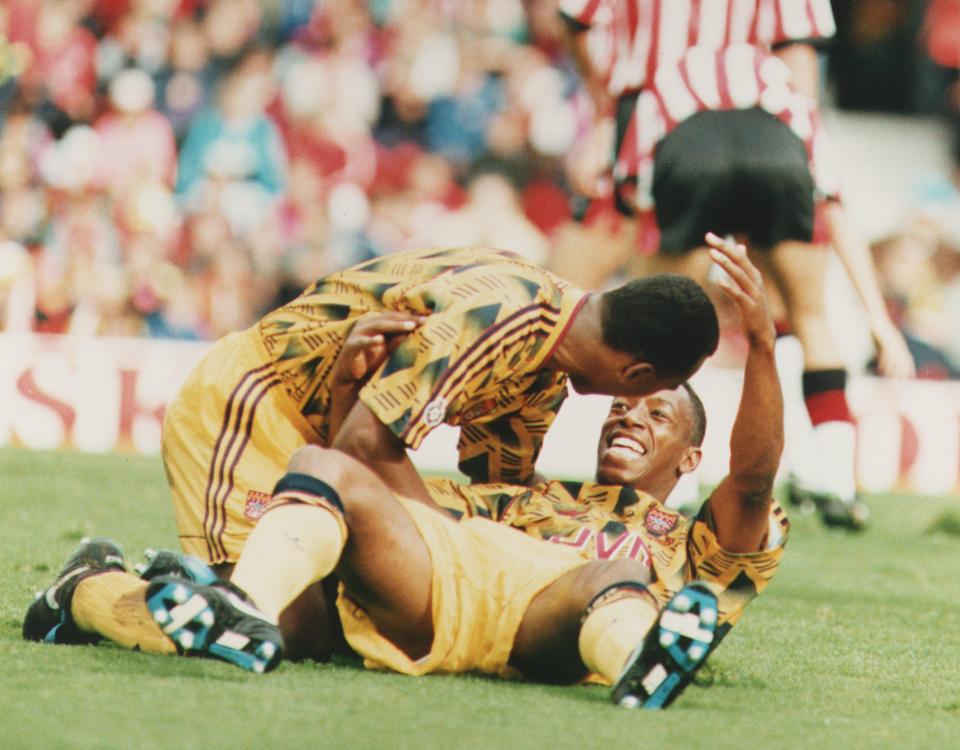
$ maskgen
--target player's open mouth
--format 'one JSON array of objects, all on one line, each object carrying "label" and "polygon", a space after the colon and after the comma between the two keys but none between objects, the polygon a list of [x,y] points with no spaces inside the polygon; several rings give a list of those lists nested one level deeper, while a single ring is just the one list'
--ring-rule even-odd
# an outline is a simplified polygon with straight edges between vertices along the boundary
[{"label": "player's open mouth", "polygon": [[638,456],[645,456],[647,453],[647,448],[638,441],[630,437],[623,435],[616,435],[609,441],[609,452],[627,459],[634,459]]}]

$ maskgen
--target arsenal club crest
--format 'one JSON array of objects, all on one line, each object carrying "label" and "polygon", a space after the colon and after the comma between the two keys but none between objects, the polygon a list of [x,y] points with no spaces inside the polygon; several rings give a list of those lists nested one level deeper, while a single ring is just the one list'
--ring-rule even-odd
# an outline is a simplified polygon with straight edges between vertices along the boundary
[{"label": "arsenal club crest", "polygon": [[436,427],[444,421],[446,414],[448,404],[444,398],[439,396],[428,403],[424,410],[422,420],[425,425],[429,427]]},{"label": "arsenal club crest", "polygon": [[657,505],[651,505],[646,513],[644,521],[645,528],[655,537],[663,537],[667,535],[677,527],[679,519],[678,514],[669,511]]},{"label": "arsenal club crest", "polygon": [[263,515],[271,499],[271,494],[252,490],[247,492],[247,495],[244,512],[246,517],[252,520],[257,520]]}]

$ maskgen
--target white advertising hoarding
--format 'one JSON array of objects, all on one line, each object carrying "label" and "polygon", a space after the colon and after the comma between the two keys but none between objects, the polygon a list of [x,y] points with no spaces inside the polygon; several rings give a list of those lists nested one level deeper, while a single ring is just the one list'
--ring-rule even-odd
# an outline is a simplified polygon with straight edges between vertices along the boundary
[{"label": "white advertising hoarding", "polygon": [[[88,452],[128,451],[157,454],[164,406],[208,344],[188,342],[3,333],[0,337],[0,445],[16,445],[39,449],[71,449]],[[960,383],[909,381],[896,382],[867,377],[852,378],[848,397],[858,425],[857,461],[860,485],[869,492],[902,491],[939,495],[957,492],[960,487]],[[609,400],[603,397],[582,397],[572,394],[549,434],[538,467],[546,477],[590,478],[594,467],[595,443]],[[741,372],[706,367],[694,381],[707,407],[708,425],[703,464],[694,480],[713,485],[725,474],[729,455],[728,436],[740,397]],[[455,472],[455,430],[440,426],[415,455],[416,463],[425,470]],[[788,452],[803,453],[807,437],[788,414]]]}]

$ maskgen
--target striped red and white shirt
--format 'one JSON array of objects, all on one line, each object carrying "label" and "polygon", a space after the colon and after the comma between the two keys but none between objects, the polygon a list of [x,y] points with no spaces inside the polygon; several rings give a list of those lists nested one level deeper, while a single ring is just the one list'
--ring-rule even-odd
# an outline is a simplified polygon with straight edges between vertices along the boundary
[{"label": "striped red and white shirt", "polygon": [[660,66],[677,62],[687,50],[696,46],[715,50],[746,42],[769,50],[786,42],[830,38],[836,31],[830,0],[560,0],[560,13],[578,26],[591,28],[590,53],[598,69],[607,72],[609,93],[615,97],[640,91]]},{"label": "striped red and white shirt", "polygon": [[656,144],[682,122],[698,112],[713,110],[763,109],[784,122],[804,144],[819,199],[838,196],[839,182],[816,102],[790,86],[791,71],[787,65],[766,49],[747,44],[738,44],[719,50],[694,46],[675,63],[658,67],[651,81],[638,96],[635,108],[614,164],[614,176],[621,194],[639,211],[649,210],[653,204],[651,192]]}]

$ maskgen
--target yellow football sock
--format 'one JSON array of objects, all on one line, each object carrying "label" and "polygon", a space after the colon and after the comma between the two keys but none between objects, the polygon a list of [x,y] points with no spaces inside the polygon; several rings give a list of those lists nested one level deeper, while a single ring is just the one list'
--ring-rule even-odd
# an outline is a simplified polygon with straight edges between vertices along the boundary
[{"label": "yellow football sock", "polygon": [[146,604],[145,593],[148,583],[129,573],[116,571],[93,575],[78,583],[71,602],[71,614],[78,628],[83,631],[98,634],[124,647],[156,654],[176,654],[176,649],[173,643],[153,620]]},{"label": "yellow football sock", "polygon": [[281,612],[311,584],[324,578],[334,570],[347,539],[347,528],[339,512],[321,505],[296,503],[272,508],[260,519],[247,539],[239,560],[231,576],[231,581],[238,586],[249,596],[264,615],[276,622]]},{"label": "yellow football sock", "polygon": [[625,667],[628,657],[643,640],[657,619],[659,612],[651,594],[624,587],[610,592],[607,601],[601,601],[592,607],[582,624],[579,637],[579,651],[584,663],[590,671],[601,675],[612,683],[616,682]]}]

